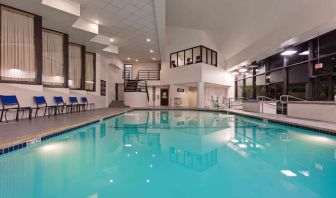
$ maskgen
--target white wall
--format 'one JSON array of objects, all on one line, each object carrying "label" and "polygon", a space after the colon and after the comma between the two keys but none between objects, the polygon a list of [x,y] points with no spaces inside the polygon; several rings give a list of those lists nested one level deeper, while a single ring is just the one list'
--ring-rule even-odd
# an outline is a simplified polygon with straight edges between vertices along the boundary
[{"label": "white wall", "polygon": [[[174,101],[175,98],[180,98],[182,102],[179,106],[189,106],[189,98],[188,91],[189,93],[189,88],[188,86],[178,85],[170,85],[170,90],[169,88],[170,96],[170,106],[175,106]],[[177,92],[177,89],[184,89],[184,92]]]},{"label": "white wall", "polygon": [[198,63],[191,65],[167,69],[167,71],[162,73],[161,78],[161,84],[176,84],[191,83],[202,82],[228,86],[234,86],[234,78],[232,74],[222,69],[224,68],[211,66],[203,63]]},{"label": "white wall", "polygon": [[220,104],[223,100],[223,97],[227,97],[227,88],[225,87],[220,87],[206,86],[205,89],[205,106],[209,107],[213,106],[212,101],[211,103],[211,98],[212,96],[213,100],[217,100],[217,96],[218,97],[218,101]]},{"label": "white wall", "polygon": [[[162,88],[167,88],[169,87],[152,86],[149,86],[148,89],[149,97],[148,106],[153,106],[153,103],[155,107],[156,106],[160,106],[160,99],[161,101],[160,90]],[[153,101],[153,91],[154,87],[155,87],[155,98]],[[154,100],[154,103],[153,102]]]}]

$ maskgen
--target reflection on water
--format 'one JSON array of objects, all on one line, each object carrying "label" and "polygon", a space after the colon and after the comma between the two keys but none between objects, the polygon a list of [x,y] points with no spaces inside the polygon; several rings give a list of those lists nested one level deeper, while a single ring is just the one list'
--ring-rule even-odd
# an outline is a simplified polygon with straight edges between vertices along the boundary
[{"label": "reflection on water", "polygon": [[307,197],[332,197],[336,192],[336,142],[334,138],[315,134],[308,131],[296,129],[260,121],[255,119],[220,113],[189,111],[133,111],[127,114],[77,130],[70,134],[0,157],[0,197],[49,197],[185,197]]}]

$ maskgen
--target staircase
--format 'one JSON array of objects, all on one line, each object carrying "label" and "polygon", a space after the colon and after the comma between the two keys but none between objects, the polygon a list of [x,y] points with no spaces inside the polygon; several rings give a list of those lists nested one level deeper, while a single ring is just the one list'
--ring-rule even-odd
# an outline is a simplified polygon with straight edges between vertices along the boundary
[{"label": "staircase", "polygon": [[124,82],[124,92],[145,92],[147,95],[147,99],[149,102],[149,96],[147,84],[147,81],[141,80],[129,80],[125,79]]}]

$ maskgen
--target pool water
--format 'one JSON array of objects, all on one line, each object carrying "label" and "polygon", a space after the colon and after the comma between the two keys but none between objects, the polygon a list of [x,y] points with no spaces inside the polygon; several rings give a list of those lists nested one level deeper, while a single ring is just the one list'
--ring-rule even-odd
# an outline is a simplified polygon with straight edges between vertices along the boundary
[{"label": "pool water", "polygon": [[47,141],[0,157],[0,198],[51,198],[55,197],[112,198],[190,198],[256,197],[336,197],[336,142],[333,137],[321,135],[308,131],[266,122],[251,118],[222,113],[178,110],[176,111],[135,111],[97,123]]}]

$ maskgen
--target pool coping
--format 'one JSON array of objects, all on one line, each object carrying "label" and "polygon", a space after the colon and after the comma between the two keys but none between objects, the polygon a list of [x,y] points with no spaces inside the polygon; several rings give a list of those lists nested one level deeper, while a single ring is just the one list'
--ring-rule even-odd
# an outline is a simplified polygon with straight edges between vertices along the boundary
[{"label": "pool coping", "polygon": [[72,132],[74,130],[85,127],[92,124],[100,122],[101,120],[105,120],[110,118],[115,117],[133,110],[132,108],[127,108],[129,109],[122,110],[119,112],[113,112],[106,115],[96,116],[95,115],[92,119],[86,120],[82,122],[78,122],[78,123],[66,126],[41,132],[39,134],[31,135],[20,136],[19,138],[14,141],[7,142],[0,145],[0,156],[17,150],[20,149],[25,148],[31,144],[39,143],[49,139],[52,138],[68,133]]}]

